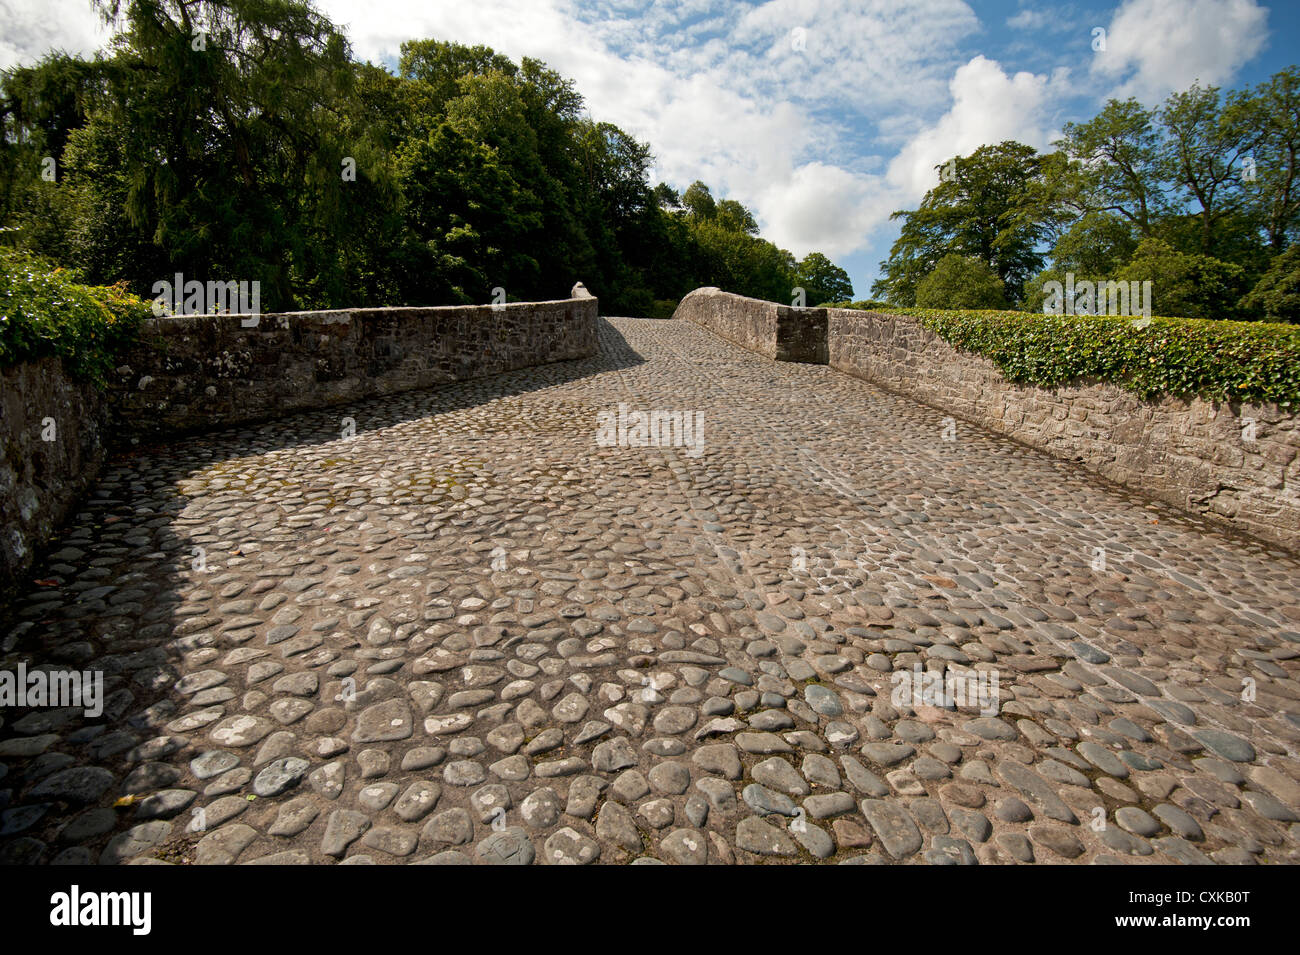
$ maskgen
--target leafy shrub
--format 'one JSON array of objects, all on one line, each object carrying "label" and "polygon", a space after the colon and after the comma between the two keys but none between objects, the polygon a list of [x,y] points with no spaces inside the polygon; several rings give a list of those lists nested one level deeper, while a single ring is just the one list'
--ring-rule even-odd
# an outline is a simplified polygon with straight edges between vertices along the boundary
[{"label": "leafy shrub", "polygon": [[133,338],[141,322],[152,314],[149,304],[126,292],[123,285],[104,287],[79,284],[75,275],[24,252],[0,247],[0,367],[51,355],[60,356],[72,375],[102,384],[116,354]]},{"label": "leafy shrub", "polygon": [[916,305],[920,308],[1002,308],[1007,304],[1003,282],[983,262],[955,254],[948,254],[939,260],[934,269],[917,284]]},{"label": "leafy shrub", "polygon": [[1300,326],[1260,322],[1254,323],[1159,317],[1137,320],[1122,317],[1033,315],[1021,312],[903,308],[891,311],[912,316],[956,348],[989,358],[1010,382],[1050,387],[1088,379],[1115,383],[1148,399],[1164,395],[1238,401],[1268,401],[1290,409],[1300,400]]}]

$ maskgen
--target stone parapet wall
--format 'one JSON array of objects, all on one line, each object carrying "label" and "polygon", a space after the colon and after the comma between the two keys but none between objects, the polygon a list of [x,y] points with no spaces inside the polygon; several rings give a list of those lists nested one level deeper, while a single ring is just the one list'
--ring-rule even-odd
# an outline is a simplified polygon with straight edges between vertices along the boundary
[{"label": "stone parapet wall", "polygon": [[0,369],[0,593],[13,587],[94,480],[106,456],[107,407],[102,394],[93,386],[70,378],[59,358],[49,357]]},{"label": "stone parapet wall", "polygon": [[112,407],[129,437],[154,438],[247,422],[559,361],[589,357],[596,353],[598,300],[581,289],[578,298],[548,302],[459,307],[370,309],[270,314],[260,316],[252,328],[240,316],[195,316],[156,319],[148,322],[135,348],[125,356],[111,382]]},{"label": "stone parapet wall", "polygon": [[1051,389],[1009,383],[990,360],[957,350],[911,317],[841,309],[828,309],[829,365],[840,371],[920,401],[970,423],[1079,464],[1116,483],[1198,515],[1215,518],[1257,538],[1300,551],[1300,418],[1268,403],[1258,405],[1175,398],[1146,400],[1112,383],[1083,382]]},{"label": "stone parapet wall", "polygon": [[827,310],[820,308],[798,308],[752,299],[708,287],[695,290],[682,299],[672,318],[688,320],[735,344],[774,360],[825,364],[827,360]]}]

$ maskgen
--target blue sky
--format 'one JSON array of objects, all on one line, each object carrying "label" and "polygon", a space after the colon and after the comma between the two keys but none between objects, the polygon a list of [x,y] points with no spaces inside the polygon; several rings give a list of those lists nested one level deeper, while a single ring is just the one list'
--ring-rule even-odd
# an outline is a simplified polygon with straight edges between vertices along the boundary
[{"label": "blue sky", "polygon": [[[765,235],[798,255],[821,250],[848,269],[859,297],[864,297],[898,230],[888,213],[915,205],[935,180],[934,164],[1008,137],[1046,149],[1065,122],[1090,119],[1108,97],[1133,95],[1152,105],[1195,80],[1230,87],[1256,83],[1297,60],[1295,38],[1300,36],[1300,4],[1254,0],[1124,0],[1117,2],[1014,0],[630,0],[317,0],[317,6],[347,31],[358,57],[392,64],[403,40],[426,37],[487,44],[513,57],[535,56],[576,81],[594,118],[616,123],[655,147],[655,178],[681,188],[699,177],[721,198],[736,198],[753,210]],[[109,36],[87,0],[0,0],[0,67],[33,61],[52,48],[90,53]],[[1096,28],[1105,30],[1105,50],[1093,50]]]}]

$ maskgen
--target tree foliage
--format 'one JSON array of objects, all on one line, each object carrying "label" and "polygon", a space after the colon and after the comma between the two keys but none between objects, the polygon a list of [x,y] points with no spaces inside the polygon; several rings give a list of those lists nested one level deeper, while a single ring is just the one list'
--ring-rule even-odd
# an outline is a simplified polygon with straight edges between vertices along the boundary
[{"label": "tree foliage", "polygon": [[811,252],[796,267],[795,280],[798,286],[805,289],[807,303],[814,306],[834,302],[850,300],[854,294],[852,284],[846,271],[832,263],[823,253]]},{"label": "tree foliage", "polygon": [[1051,232],[1053,219],[1057,218],[1056,201],[1048,188],[1049,159],[1021,143],[1007,142],[981,147],[969,156],[954,159],[938,185],[927,193],[918,210],[894,212],[893,218],[903,220],[901,234],[892,247],[889,260],[882,264],[882,277],[873,285],[872,294],[902,305],[914,305],[919,284],[946,255],[953,254],[983,263],[1007,288],[1019,290],[1027,279],[1040,270],[1044,261],[1038,246]]},{"label": "tree foliage", "polygon": [[1269,269],[1241,303],[1246,308],[1261,313],[1267,321],[1300,322],[1300,245],[1294,245],[1273,259]]},{"label": "tree foliage", "polygon": [[590,117],[574,84],[530,57],[517,62],[488,48],[426,39],[403,43],[396,72],[354,59],[344,36],[306,0],[98,0],[102,11],[126,25],[112,47],[89,59],[59,55],[0,74],[0,240],[79,268],[93,284],[123,283],[141,296],[176,271],[197,280],[259,281],[266,309],[486,302],[501,288],[513,300],[562,297],[580,279],[613,311],[649,312],[703,284],[746,294],[787,302],[796,283],[794,257],[760,237],[755,216],[734,198],[718,200],[698,181],[680,196],[669,184],[650,184],[651,148],[617,127]]},{"label": "tree foliage", "polygon": [[1043,154],[1016,142],[983,147],[940,168],[944,173],[915,210],[894,213],[904,224],[872,293],[897,305],[914,305],[920,285],[946,255],[955,254],[982,262],[1003,280],[1012,303],[1032,311],[1042,306],[1042,283],[1073,273],[1078,278],[1151,280],[1158,312],[1191,317],[1253,319],[1294,315],[1285,305],[1290,259],[1273,266],[1300,237],[1300,69],[1292,65],[1252,88],[1228,91],[1194,84],[1151,109],[1133,99],[1109,101],[1090,121],[1066,124],[1054,152]]}]

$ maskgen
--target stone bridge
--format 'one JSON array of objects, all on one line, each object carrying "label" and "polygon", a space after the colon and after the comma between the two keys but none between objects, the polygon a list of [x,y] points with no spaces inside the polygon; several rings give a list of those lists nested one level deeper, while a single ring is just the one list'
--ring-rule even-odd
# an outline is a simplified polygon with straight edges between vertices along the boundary
[{"label": "stone bridge", "polygon": [[0,860],[7,862],[348,863],[1259,863],[1300,861],[1299,560],[1103,482],[1084,470],[822,365],[770,361],[684,320],[601,319],[597,355],[375,398],[119,453],[49,547],[3,628],[3,669],[57,667],[105,673],[105,710],[5,708],[0,734]]}]

